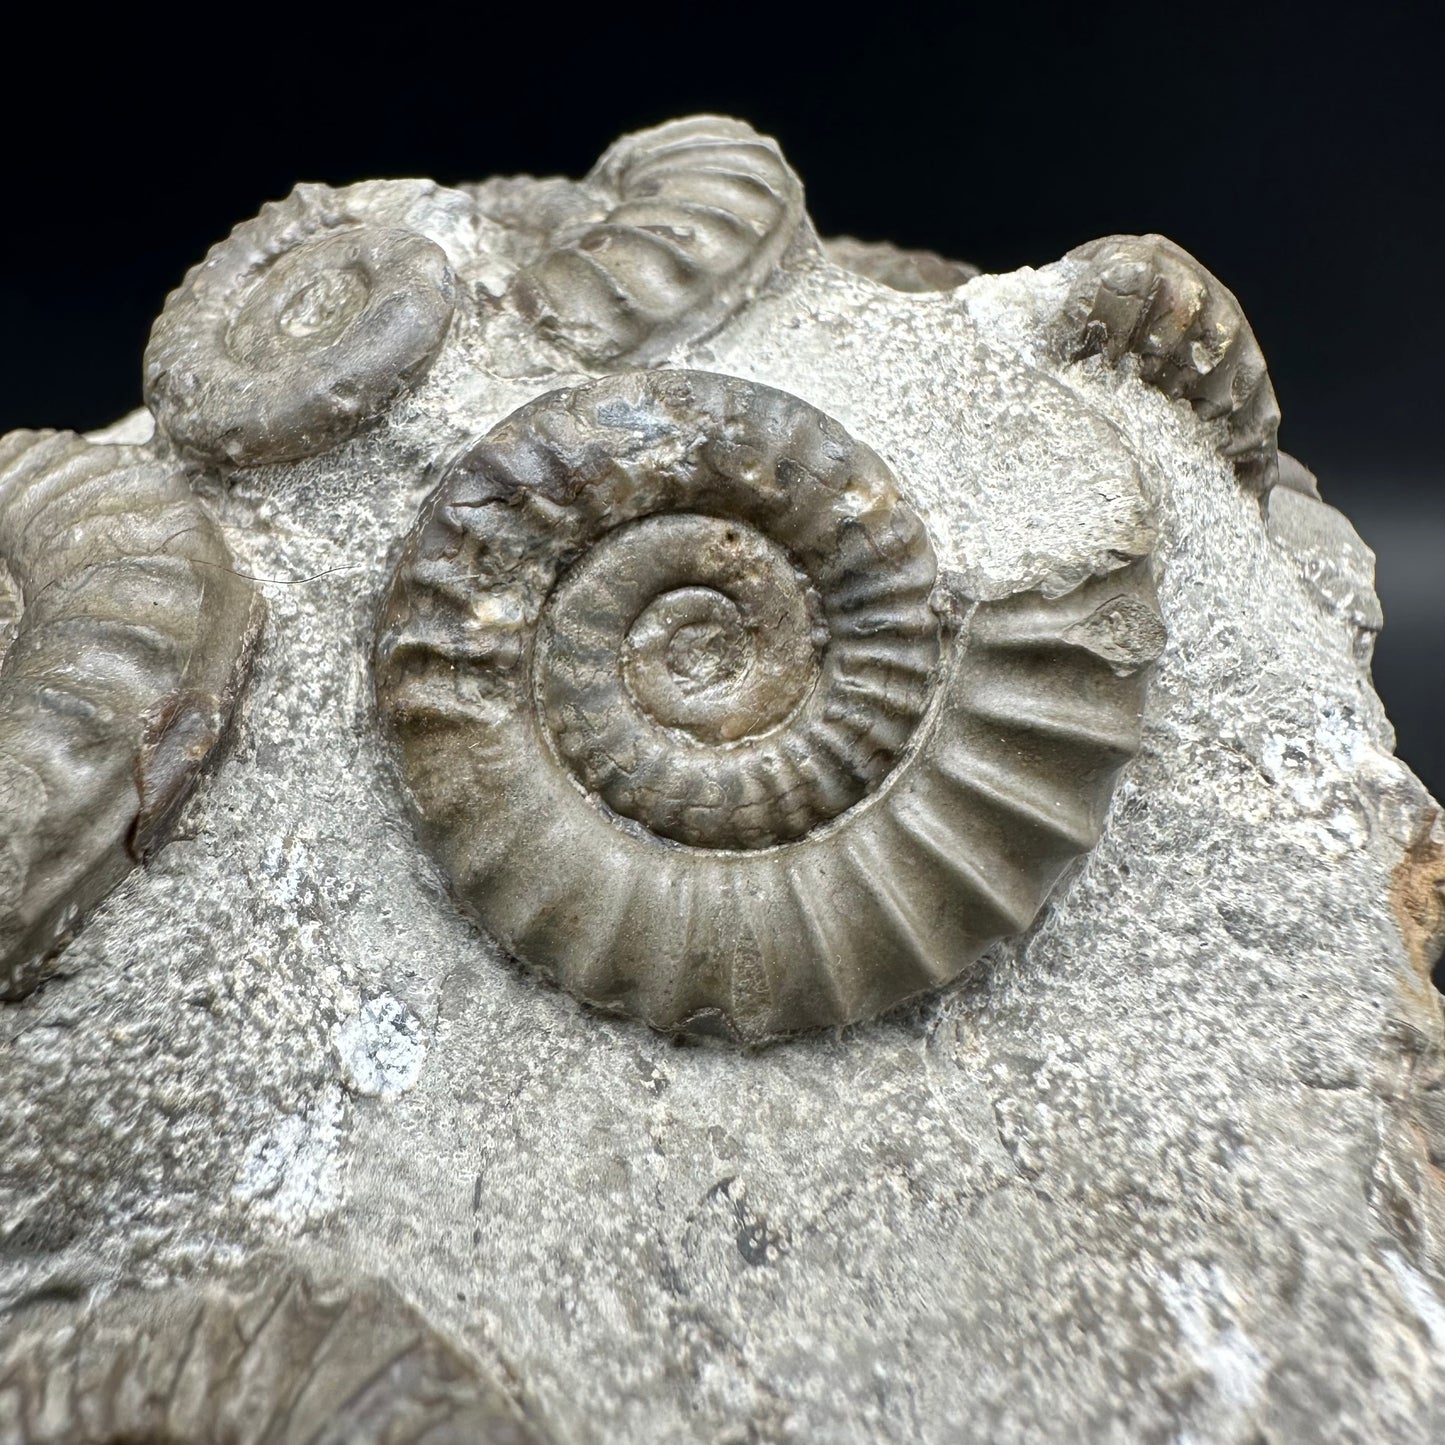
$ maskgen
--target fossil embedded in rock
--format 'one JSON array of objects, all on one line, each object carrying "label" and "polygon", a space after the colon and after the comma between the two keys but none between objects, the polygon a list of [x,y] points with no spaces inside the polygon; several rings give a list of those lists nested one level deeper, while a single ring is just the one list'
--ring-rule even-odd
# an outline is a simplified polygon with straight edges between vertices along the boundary
[{"label": "fossil embedded in rock", "polygon": [[1137,748],[1144,668],[1164,642],[1144,564],[1095,579],[1058,599],[1030,592],[968,610],[937,569],[929,536],[882,461],[828,418],[790,394],[707,373],[652,371],[549,394],[512,416],[450,466],[406,544],[381,619],[375,669],[381,716],[395,735],[424,834],[462,901],[508,948],[583,998],[671,1029],[718,1030],[748,1040],[866,1017],[959,974],[992,939],[1027,928],[1065,864],[1094,843],[1116,769]]},{"label": "fossil embedded in rock", "polygon": [[[242,737],[184,812],[187,840],[135,875],[89,925],[65,978],[0,1011],[0,1443],[480,1441],[513,1360],[549,1434],[566,1441],[1445,1440],[1445,1351],[1430,1348],[1445,1279],[1445,1068],[1439,998],[1424,983],[1445,929],[1441,808],[1394,757],[1365,669],[1379,618],[1372,555],[1283,460],[1261,508],[1217,452],[1242,443],[1243,480],[1267,482],[1273,460],[1268,390],[1233,303],[1162,241],[1111,242],[1055,264],[911,295],[925,267],[886,249],[819,251],[806,218],[774,261],[793,191],[746,187],[743,163],[782,166],[745,128],[705,119],[622,143],[755,198],[757,251],[741,231],[737,268],[646,273],[648,225],[699,213],[660,209],[613,235],[613,182],[506,179],[453,188],[392,181],[300,201],[287,242],[394,227],[436,243],[458,279],[457,308],[431,370],[349,440],[250,476],[226,429],[267,379],[235,393],[197,391],[194,436],[162,388],[113,438],[140,449],[0,441],[0,722],[58,759],[49,784],[0,762],[0,907],[97,891],[93,841],[122,838],[143,809],[131,765],[148,731],[120,689],[89,776],[69,688],[148,670],[124,626],[45,627],[47,588],[30,556],[60,555],[73,519],[96,548],[130,537],[135,478],[176,511],[138,550],[215,562],[171,601],[179,562],[84,574],[123,621],[158,599],[163,632],[199,605],[246,616],[245,592],[174,469],[189,467],[234,556],[276,602]],[[846,1034],[802,1037],[764,1057],[674,1047],[498,963],[504,947],[575,994],[669,1030],[728,1030],[748,1040],[858,1019],[961,975],[978,983]],[[84,460],[109,472],[79,514],[26,521],[41,484],[15,486],[13,467]],[[286,324],[316,337],[348,309],[346,278],[302,295]],[[347,329],[275,376],[301,398],[350,352]],[[598,52],[599,94],[633,55],[623,11]],[[528,281],[591,277],[555,311],[518,305]],[[359,94],[344,61],[296,67],[328,95]],[[732,33],[786,85],[765,26]],[[188,749],[163,749],[142,776],[187,778]],[[942,184],[979,194],[980,172],[963,153]],[[412,1429],[417,1398],[440,1401],[435,1430]],[[340,1286],[289,1283],[302,1257]],[[219,667],[204,610],[195,655]]]},{"label": "fossil embedded in rock", "polygon": [[132,1288],[98,1305],[45,1304],[0,1327],[0,1438],[15,1445],[118,1445],[151,1440],[177,1445],[341,1445],[425,1445],[446,1440],[474,1445],[539,1445],[542,1439],[487,1371],[439,1333],[390,1286],[377,1281],[319,1282],[292,1268],[254,1261],[243,1273],[149,1292]]},{"label": "fossil embedded in rock", "polygon": [[625,137],[606,152],[582,186],[606,205],[605,215],[563,228],[553,237],[543,256],[517,276],[511,292],[518,309],[586,360],[599,365],[641,364],[657,360],[679,342],[698,339],[725,320],[764,284],[792,242],[803,219],[802,187],[774,142],[740,121],[699,115]]},{"label": "fossil embedded in rock", "polygon": [[10,644],[0,651],[0,997],[19,995],[40,980],[48,959],[77,920],[158,844],[226,728],[264,612],[258,593],[232,570],[224,541],[177,471],[132,447],[93,445],[71,434],[17,432],[0,439],[0,562],[13,580],[21,608]]},{"label": "fossil embedded in rock", "polygon": [[308,184],[238,227],[189,273],[154,325],[145,360],[145,394],[161,428],[184,449],[207,460],[244,467],[290,460],[320,452],[347,438],[426,374],[445,338],[455,303],[457,284],[441,246],[408,228],[378,222],[368,202],[380,187],[363,185],[339,191]]},{"label": "fossil embedded in rock", "polygon": [[1280,414],[1261,350],[1235,296],[1182,248],[1162,236],[1105,237],[1070,251],[1068,259],[1080,265],[1061,322],[1061,338],[1068,353],[1079,357],[1098,353],[1112,366],[1128,354],[1137,357],[1141,379],[1173,398],[1185,398],[1205,421],[1223,420],[1227,435],[1222,451],[1233,460],[1240,479],[1254,491],[1266,492],[1275,484],[1279,471],[1277,440]]},{"label": "fossil embedded in rock", "polygon": [[978,268],[968,263],[948,259],[932,251],[902,248],[889,242],[867,242],[848,235],[826,239],[822,244],[825,254],[834,264],[894,290],[910,293],[944,292],[953,290],[979,274]]}]

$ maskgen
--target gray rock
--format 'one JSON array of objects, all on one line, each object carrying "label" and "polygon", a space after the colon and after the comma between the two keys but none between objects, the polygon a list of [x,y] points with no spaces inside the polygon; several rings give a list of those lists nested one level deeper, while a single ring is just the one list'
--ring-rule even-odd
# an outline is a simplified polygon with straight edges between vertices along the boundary
[{"label": "gray rock", "polygon": [[1279,485],[1269,494],[1266,511],[1268,535],[1296,561],[1302,578],[1311,589],[1320,607],[1337,616],[1354,631],[1354,649],[1361,666],[1368,666],[1376,636],[1383,624],[1383,613],[1374,589],[1374,555],[1340,511],[1305,493]]},{"label": "gray rock", "polygon": [[[928,528],[940,568],[974,599],[1063,593],[1131,558],[1153,556],[1164,629],[1136,757],[1124,768],[1098,844],[1065,875],[1032,927],[986,952],[980,974],[885,1018],[753,1050],[674,1042],[636,1022],[601,1016],[518,968],[460,912],[418,841],[375,716],[368,660],[390,561],[443,464],[525,402],[596,374],[513,305],[508,280],[526,258],[499,243],[500,190],[460,226],[474,192],[435,190],[408,224],[445,217],[451,267],[470,289],[426,375],[343,441],[288,465],[191,472],[242,572],[258,577],[272,610],[230,756],[187,806],[175,840],[115,891],[63,956],[66,976],[0,1013],[0,1297],[18,1312],[41,1296],[98,1297],[278,1254],[325,1276],[386,1278],[438,1331],[514,1372],[535,1416],[556,1441],[1434,1441],[1445,1431],[1445,1076],[1440,1005],[1428,977],[1445,925],[1445,835],[1437,805],[1399,761],[1360,651],[1371,623],[1368,560],[1308,498],[1267,490],[1273,459],[1266,384],[1226,309],[1249,385],[1239,430],[1225,398],[1199,408],[1209,349],[1069,358],[1065,319],[1097,288],[1092,255],[931,293],[895,292],[831,264],[807,237],[704,338],[682,329],[655,360],[778,387],[830,416],[881,457]],[[1153,644],[1127,617],[1106,633],[1126,658]],[[1243,438],[1241,476],[1220,451]]]}]

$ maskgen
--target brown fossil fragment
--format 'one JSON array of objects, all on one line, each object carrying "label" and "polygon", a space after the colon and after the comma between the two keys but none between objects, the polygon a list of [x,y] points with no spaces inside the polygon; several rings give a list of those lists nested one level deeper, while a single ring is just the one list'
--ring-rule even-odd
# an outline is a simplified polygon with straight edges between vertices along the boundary
[{"label": "brown fossil fragment", "polygon": [[189,273],[154,324],[145,359],[145,396],[162,430],[186,452],[209,461],[238,467],[283,462],[324,451],[350,436],[426,375],[445,338],[455,307],[457,284],[442,248],[404,226],[381,223],[369,201],[389,183],[371,183],[340,190],[305,184],[240,225]]},{"label": "brown fossil fragment", "polygon": [[[504,422],[450,467],[406,543],[381,615],[375,661],[377,698],[428,844],[464,905],[513,952],[584,999],[666,1029],[721,1032],[747,1041],[867,1017],[959,975],[993,939],[1028,928],[1062,869],[1096,840],[1117,768],[1137,749],[1145,670],[1164,643],[1146,566],[1138,563],[1052,599],[1030,592],[973,608],[940,577],[927,533],[881,459],[796,396],[708,373],[658,371],[622,376],[542,397]],[[961,633],[944,619],[969,613]]]},{"label": "brown fossil fragment", "polygon": [[765,284],[803,224],[803,189],[775,143],[740,121],[704,114],[622,138],[606,152],[583,183],[583,190],[598,198],[602,215],[562,226],[539,259],[519,273],[511,287],[512,303],[539,327],[594,366],[652,364],[680,342],[697,340],[717,328]]},{"label": "brown fossil fragment", "polygon": [[1263,356],[1236,297],[1185,250],[1160,235],[1106,237],[1074,249],[1067,258],[1080,265],[1061,319],[1059,339],[1067,356],[1101,355],[1112,366],[1128,354],[1137,358],[1140,378],[1172,398],[1184,398],[1203,419],[1224,423],[1223,453],[1232,460],[1242,484],[1261,494],[1275,485],[1279,472],[1277,438],[1280,414]]},{"label": "brown fossil fragment", "polygon": [[388,1285],[370,1280],[354,1284],[317,1283],[302,1273],[257,1261],[238,1277],[178,1285],[155,1293],[132,1290],[94,1307],[48,1304],[19,1317],[0,1332],[0,1445],[136,1445],[144,1440],[179,1445],[539,1445],[543,1439],[486,1371],[438,1333]]},{"label": "brown fossil fragment", "polygon": [[158,845],[224,733],[247,670],[264,612],[259,593],[233,571],[224,541],[177,470],[132,447],[93,445],[69,433],[15,432],[0,440],[0,559],[14,582],[22,606],[12,639],[0,658],[0,998],[15,998],[33,987],[80,918]]},{"label": "brown fossil fragment", "polygon": [[1445,842],[1440,839],[1436,816],[1432,816],[1407,849],[1391,880],[1390,903],[1412,962],[1426,981],[1445,943]]},{"label": "brown fossil fragment", "polygon": [[971,264],[950,259],[928,250],[902,248],[886,241],[866,242],[848,235],[826,239],[822,244],[827,258],[839,266],[897,291],[909,293],[927,293],[953,290],[979,274],[979,269]]}]

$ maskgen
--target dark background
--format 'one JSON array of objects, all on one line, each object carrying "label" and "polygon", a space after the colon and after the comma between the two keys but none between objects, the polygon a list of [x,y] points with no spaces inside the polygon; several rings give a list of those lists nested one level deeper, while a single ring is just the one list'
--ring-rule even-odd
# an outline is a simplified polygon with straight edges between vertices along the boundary
[{"label": "dark background", "polygon": [[928,247],[998,270],[1048,262],[1081,241],[1112,232],[1163,231],[1193,252],[1240,296],[1265,351],[1284,412],[1283,445],[1306,462],[1376,551],[1386,619],[1374,675],[1399,732],[1399,751],[1437,796],[1445,796],[1445,380],[1445,269],[1441,265],[1445,117],[1435,7],[1377,4],[1327,19],[1323,7],[1240,5],[1033,5],[973,8],[678,5],[667,13],[596,4],[584,21],[541,5],[435,13],[419,6],[345,10],[310,24],[292,9],[192,11],[173,23],[155,12],[130,11],[111,33],[35,12],[6,38],[10,54],[0,112],[5,161],[0,298],[8,344],[0,361],[0,429],[40,425],[96,428],[139,404],[140,358],[151,320],[184,271],[236,223],[304,178],[340,183],[373,176],[427,175],[449,182],[514,171],[580,175],[615,134],[692,110],[735,112],[777,137],[804,181],[819,229]]}]

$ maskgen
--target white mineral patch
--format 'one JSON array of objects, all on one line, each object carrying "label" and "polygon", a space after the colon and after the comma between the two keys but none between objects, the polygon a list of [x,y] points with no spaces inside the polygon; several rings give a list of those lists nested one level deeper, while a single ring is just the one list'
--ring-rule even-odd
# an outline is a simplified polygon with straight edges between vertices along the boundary
[{"label": "white mineral patch", "polygon": [[1427,1331],[1431,1342],[1437,1350],[1445,1350],[1445,1304],[1425,1276],[1395,1251],[1389,1251],[1384,1256],[1385,1262],[1398,1284],[1402,1295]]},{"label": "white mineral patch", "polygon": [[339,1198],[341,1163],[339,1155],[345,1100],[339,1087],[324,1090],[305,1113],[282,1115],[272,1130],[253,1145],[243,1162],[233,1192],[238,1199],[249,1202],[284,1223],[298,1228],[332,1208]]},{"label": "white mineral patch", "polygon": [[1236,1292],[1220,1268],[1191,1261],[1180,1277],[1161,1280],[1160,1297],[1178,1325],[1181,1339],[1230,1410],[1243,1413],[1257,1404],[1267,1370],[1265,1361],[1234,1319]]},{"label": "white mineral patch", "polygon": [[400,1001],[385,994],[365,1000],[355,1014],[337,1029],[336,1042],[343,1083],[352,1093],[392,1100],[415,1084],[428,1050],[422,1022]]},{"label": "white mineral patch", "polygon": [[146,445],[155,434],[155,421],[150,411],[143,407],[135,410],[108,426],[86,434],[86,439],[93,442],[114,445]]}]

